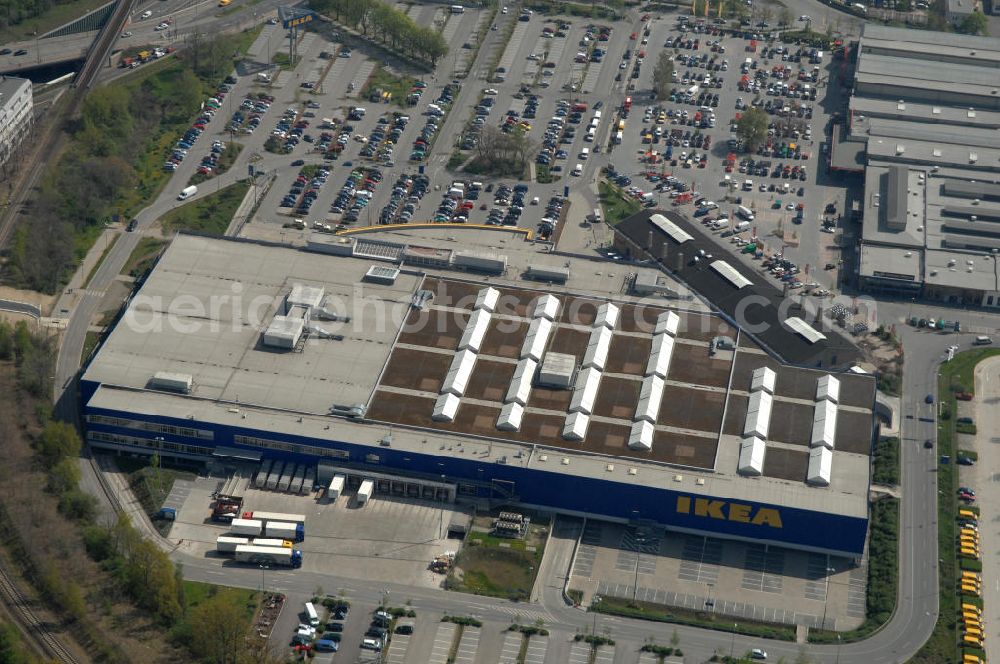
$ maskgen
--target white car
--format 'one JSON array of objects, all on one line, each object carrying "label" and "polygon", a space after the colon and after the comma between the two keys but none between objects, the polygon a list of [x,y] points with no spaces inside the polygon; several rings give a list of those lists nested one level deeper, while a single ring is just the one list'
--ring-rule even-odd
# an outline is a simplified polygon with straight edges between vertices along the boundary
[{"label": "white car", "polygon": [[508,8],[507,6],[503,6],[502,9],[502,14],[507,14],[508,12]]},{"label": "white car", "polygon": [[493,88],[488,88],[484,90],[484,94],[489,95],[498,95],[498,90]]},{"label": "white car", "polygon": [[150,10],[146,10],[139,16],[140,20],[144,20],[151,17],[152,15],[152,11]]},{"label": "white car", "polygon": [[540,58],[536,53],[532,53],[527,56],[527,60],[532,61],[538,61]]},{"label": "white car", "polygon": [[155,31],[163,31],[168,29],[169,25],[165,23],[161,23],[154,28]]},{"label": "white car", "polygon": [[126,31],[121,34],[121,38],[128,38],[132,36],[132,34],[130,31]]},{"label": "white car", "polygon": [[751,651],[751,659],[762,660],[767,660],[767,653],[763,649],[756,648]]},{"label": "white car", "polygon": [[798,20],[804,22],[808,22],[812,20],[810,16],[806,15],[801,15]]}]

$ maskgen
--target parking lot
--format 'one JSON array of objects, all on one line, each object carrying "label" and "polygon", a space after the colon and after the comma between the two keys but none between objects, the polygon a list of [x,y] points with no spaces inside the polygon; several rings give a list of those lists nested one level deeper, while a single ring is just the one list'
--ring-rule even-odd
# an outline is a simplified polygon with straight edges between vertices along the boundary
[{"label": "parking lot", "polygon": [[[378,495],[362,508],[357,507],[351,494],[341,495],[335,503],[320,503],[309,495],[300,496],[250,488],[245,492],[244,511],[263,510],[306,515],[305,540],[295,546],[303,551],[303,570],[317,572],[336,570],[338,575],[354,578],[378,580],[390,578],[411,586],[440,587],[443,577],[427,570],[434,556],[458,549],[460,541],[447,539],[446,529],[455,513],[452,505]],[[227,525],[210,521],[211,493],[217,489],[218,479],[198,478],[179,511],[169,537],[190,553],[218,559],[221,566],[235,564],[227,557],[216,553],[216,538],[228,532]],[[286,575],[294,571],[278,570],[273,574]]]},{"label": "parking lot", "polygon": [[710,611],[755,621],[818,626],[824,623],[827,629],[853,629],[863,621],[865,613],[865,566],[854,567],[850,561],[777,547],[744,543],[664,531],[660,528],[636,528],[589,520],[581,536],[569,587],[584,591],[584,605],[596,596],[625,598],[701,611]]}]

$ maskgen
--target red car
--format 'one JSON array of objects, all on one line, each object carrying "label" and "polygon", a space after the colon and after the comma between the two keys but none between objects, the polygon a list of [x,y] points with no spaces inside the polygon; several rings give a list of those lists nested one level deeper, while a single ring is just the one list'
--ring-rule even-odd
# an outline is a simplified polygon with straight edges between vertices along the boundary
[{"label": "red car", "polygon": [[637,34],[636,32],[632,32],[629,37],[630,40],[636,40],[637,36]]}]

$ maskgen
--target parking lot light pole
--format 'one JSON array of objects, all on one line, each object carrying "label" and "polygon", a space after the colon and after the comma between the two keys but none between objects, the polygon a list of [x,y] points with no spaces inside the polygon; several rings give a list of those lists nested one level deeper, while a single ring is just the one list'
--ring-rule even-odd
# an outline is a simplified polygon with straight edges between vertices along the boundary
[{"label": "parking lot light pole", "polygon": [[731,643],[730,655],[730,659],[732,659],[734,654],[735,636],[736,631],[738,623],[734,622]]}]

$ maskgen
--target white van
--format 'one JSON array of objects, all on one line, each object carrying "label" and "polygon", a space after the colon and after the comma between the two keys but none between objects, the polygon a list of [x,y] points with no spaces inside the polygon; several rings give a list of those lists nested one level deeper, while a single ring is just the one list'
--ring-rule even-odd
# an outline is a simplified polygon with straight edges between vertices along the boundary
[{"label": "white van", "polygon": [[593,142],[595,139],[595,130],[591,128],[584,137],[584,140],[588,142]]},{"label": "white van", "polygon": [[975,338],[972,345],[988,345],[992,343],[992,339],[988,336],[980,335]]},{"label": "white van", "polygon": [[582,173],[583,168],[581,164],[577,163],[574,168],[572,172],[572,175],[576,176],[580,176]]},{"label": "white van", "polygon": [[585,147],[583,147],[579,155],[580,160],[585,160],[589,158],[589,154],[590,152],[589,148]]},{"label": "white van", "polygon": [[182,201],[189,198],[197,193],[197,186],[191,185],[182,190],[176,199]]},{"label": "white van", "polygon": [[750,228],[751,222],[745,220],[737,223],[733,228],[734,232],[738,233],[746,230]]},{"label": "white van", "polygon": [[736,211],[738,216],[747,221],[754,221],[754,215],[752,211],[748,208],[741,205],[736,207]]},{"label": "white van", "polygon": [[315,607],[312,602],[305,602],[305,613],[307,617],[308,624],[314,627],[318,626],[320,622],[318,613]]}]

